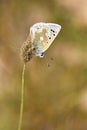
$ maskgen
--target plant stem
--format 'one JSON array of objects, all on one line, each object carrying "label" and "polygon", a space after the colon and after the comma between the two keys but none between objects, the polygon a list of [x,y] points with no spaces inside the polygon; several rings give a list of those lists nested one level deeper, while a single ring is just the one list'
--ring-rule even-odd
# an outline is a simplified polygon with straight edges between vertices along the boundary
[{"label": "plant stem", "polygon": [[23,113],[24,100],[24,78],[25,72],[26,64],[24,63],[22,74],[22,80],[21,93],[21,98],[20,111],[20,115],[19,119],[18,130],[21,130],[22,126]]}]

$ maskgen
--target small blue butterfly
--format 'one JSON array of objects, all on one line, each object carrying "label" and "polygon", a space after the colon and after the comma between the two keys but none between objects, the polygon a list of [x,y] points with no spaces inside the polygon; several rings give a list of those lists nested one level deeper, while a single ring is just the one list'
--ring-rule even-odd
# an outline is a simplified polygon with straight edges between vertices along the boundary
[{"label": "small blue butterfly", "polygon": [[41,57],[45,56],[43,55],[44,53],[50,46],[60,31],[61,30],[61,26],[57,24],[51,23],[47,23],[39,22],[41,23],[37,23],[33,25],[30,29],[30,32],[31,40],[35,48],[35,55]]},{"label": "small blue butterfly", "polygon": [[26,62],[30,60],[33,56],[37,56],[42,57],[44,56],[44,53],[50,46],[60,31],[61,30],[61,26],[59,24],[51,23],[45,23],[42,22],[34,24],[31,28],[30,26],[30,32],[29,36],[22,46],[21,51],[21,55],[24,61]]}]

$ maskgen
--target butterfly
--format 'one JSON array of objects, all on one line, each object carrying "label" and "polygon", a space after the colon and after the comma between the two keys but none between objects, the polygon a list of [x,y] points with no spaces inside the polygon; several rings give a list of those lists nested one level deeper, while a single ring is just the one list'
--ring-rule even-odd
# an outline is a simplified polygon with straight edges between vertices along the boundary
[{"label": "butterfly", "polygon": [[24,61],[24,62],[28,62],[33,56],[39,56],[40,58],[44,57],[44,53],[50,46],[54,40],[57,36],[61,29],[61,26],[59,24],[51,23],[47,23],[39,22],[41,23],[37,23],[30,27],[30,31],[29,35],[27,39],[23,44],[21,48],[21,55]]}]

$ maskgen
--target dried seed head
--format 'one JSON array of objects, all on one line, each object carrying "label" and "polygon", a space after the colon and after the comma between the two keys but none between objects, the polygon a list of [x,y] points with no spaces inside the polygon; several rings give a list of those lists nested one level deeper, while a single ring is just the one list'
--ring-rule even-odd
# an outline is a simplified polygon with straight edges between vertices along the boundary
[{"label": "dried seed head", "polygon": [[22,45],[21,50],[21,56],[24,62],[26,62],[30,61],[33,56],[35,56],[35,49],[32,43],[31,42],[31,37],[29,35],[27,39]]}]

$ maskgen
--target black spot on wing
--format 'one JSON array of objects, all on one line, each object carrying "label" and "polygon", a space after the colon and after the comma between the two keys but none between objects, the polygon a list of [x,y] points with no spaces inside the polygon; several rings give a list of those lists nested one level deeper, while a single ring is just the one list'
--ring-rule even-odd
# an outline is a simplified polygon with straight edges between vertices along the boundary
[{"label": "black spot on wing", "polygon": [[51,32],[55,33],[56,32],[52,29],[51,28]]},{"label": "black spot on wing", "polygon": [[53,34],[53,36],[55,36],[55,32],[52,28],[51,31]]}]

